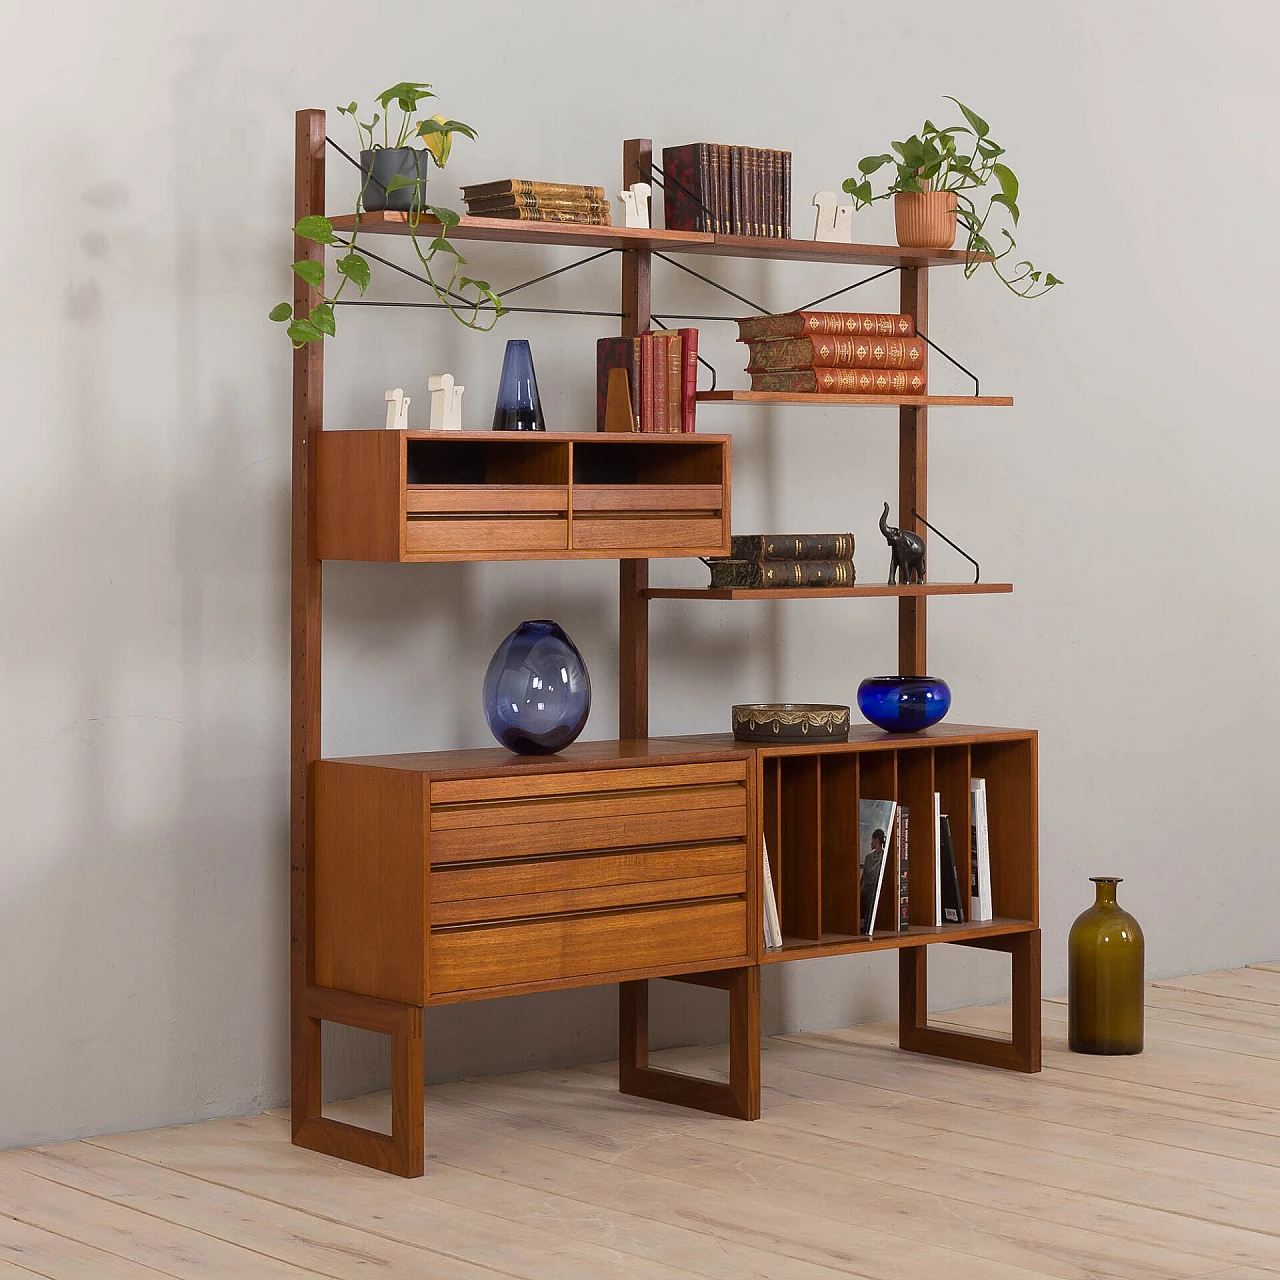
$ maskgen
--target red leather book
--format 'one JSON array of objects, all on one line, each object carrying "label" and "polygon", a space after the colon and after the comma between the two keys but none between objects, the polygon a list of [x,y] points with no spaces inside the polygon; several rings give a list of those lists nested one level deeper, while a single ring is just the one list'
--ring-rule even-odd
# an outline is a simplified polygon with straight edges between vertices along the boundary
[{"label": "red leather book", "polygon": [[679,330],[682,348],[683,370],[681,408],[681,432],[692,433],[696,430],[696,401],[698,358],[698,330],[694,328],[683,328]]},{"label": "red leather book", "polygon": [[718,144],[715,148],[718,174],[718,195],[719,231],[723,234],[730,234],[732,225],[731,213],[733,186],[732,181],[731,154],[732,148],[724,144]]},{"label": "red leather book", "polygon": [[666,229],[694,231],[710,231],[709,203],[710,199],[708,157],[709,143],[693,143],[677,147],[664,148],[662,154],[664,215]]},{"label": "red leather book", "polygon": [[605,428],[609,375],[613,368],[621,367],[627,370],[630,397],[635,430],[640,431],[640,398],[641,392],[640,339],[630,337],[606,337],[597,340],[597,388],[596,392],[597,430],[602,432]]},{"label": "red leather book", "polygon": [[816,367],[857,368],[923,369],[927,350],[920,338],[866,338],[823,336],[801,337],[754,341],[749,344],[748,372],[768,372],[806,369]]},{"label": "red leather book", "polygon": [[809,335],[863,337],[915,337],[913,317],[904,314],[798,311],[778,315],[749,317],[738,320],[739,341],[748,342]]},{"label": "red leather book", "polygon": [[729,148],[730,156],[731,189],[730,206],[730,233],[736,235],[743,234],[742,225],[743,192],[742,169],[742,147],[733,146]]},{"label": "red leather book", "polygon": [[792,157],[790,151],[783,151],[783,201],[782,214],[783,238],[791,239],[791,173]]},{"label": "red leather book", "polygon": [[751,373],[751,390],[798,394],[899,394],[926,395],[927,382],[925,372],[916,370],[816,368],[798,371]]},{"label": "red leather book", "polygon": [[668,409],[667,424],[667,432],[673,434],[682,432],[683,363],[682,340],[679,331],[672,331],[667,336],[668,365],[667,370]]},{"label": "red leather book", "polygon": [[667,388],[668,370],[668,335],[655,331],[653,335],[653,383],[654,413],[650,428],[653,433],[664,434],[668,432],[668,392]]},{"label": "red leather book", "polygon": [[647,433],[654,432],[655,410],[654,351],[654,334],[649,331],[640,335],[641,351],[641,431]]}]

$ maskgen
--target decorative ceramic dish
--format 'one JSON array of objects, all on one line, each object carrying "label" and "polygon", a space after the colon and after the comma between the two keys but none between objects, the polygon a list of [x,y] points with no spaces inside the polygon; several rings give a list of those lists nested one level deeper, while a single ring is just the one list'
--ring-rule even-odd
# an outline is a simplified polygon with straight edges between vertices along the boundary
[{"label": "decorative ceramic dish", "polygon": [[850,707],[837,704],[779,704],[740,704],[732,707],[732,729],[734,738],[741,741],[767,743],[839,742],[847,740],[850,724]]}]

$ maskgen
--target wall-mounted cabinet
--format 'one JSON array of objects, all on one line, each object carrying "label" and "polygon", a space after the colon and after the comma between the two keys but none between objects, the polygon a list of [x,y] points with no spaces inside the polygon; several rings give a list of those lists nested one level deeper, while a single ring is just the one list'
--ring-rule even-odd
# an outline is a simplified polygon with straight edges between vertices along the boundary
[{"label": "wall-mounted cabinet", "polygon": [[419,561],[669,557],[726,554],[729,546],[730,437],[701,435],[640,437],[599,434],[356,431],[322,431],[316,439],[317,543],[319,559]]}]

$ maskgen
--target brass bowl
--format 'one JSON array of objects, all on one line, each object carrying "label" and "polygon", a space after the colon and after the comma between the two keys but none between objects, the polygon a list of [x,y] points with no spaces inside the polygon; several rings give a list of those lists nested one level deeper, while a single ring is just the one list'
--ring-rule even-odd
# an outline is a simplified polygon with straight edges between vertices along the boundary
[{"label": "brass bowl", "polygon": [[779,703],[775,704],[741,704],[732,706],[732,729],[734,738],[740,741],[777,744],[838,742],[847,740],[850,726],[850,709],[848,705]]}]

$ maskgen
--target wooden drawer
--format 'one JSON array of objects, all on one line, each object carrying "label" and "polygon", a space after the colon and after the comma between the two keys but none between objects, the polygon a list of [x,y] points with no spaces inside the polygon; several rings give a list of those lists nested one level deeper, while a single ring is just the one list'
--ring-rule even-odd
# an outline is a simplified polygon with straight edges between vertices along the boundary
[{"label": "wooden drawer", "polygon": [[597,774],[571,775],[567,785],[592,788],[549,795],[489,796],[471,791],[475,799],[442,804],[435,788],[432,793],[430,851],[431,864],[532,857],[546,854],[744,839],[747,829],[745,769],[736,762],[720,768],[736,772],[742,780],[694,780],[675,769],[620,771],[612,777]]},{"label": "wooden drawer", "polygon": [[460,513],[493,516],[506,519],[510,513],[548,513],[566,516],[569,508],[568,489],[565,485],[496,485],[411,485],[406,487],[406,512],[427,514]]},{"label": "wooden drawer", "polygon": [[418,554],[469,553],[480,554],[504,551],[562,551],[568,549],[568,522],[566,516],[542,515],[475,517],[446,515],[411,518],[406,521],[404,550],[407,555]]},{"label": "wooden drawer", "polygon": [[739,898],[677,906],[665,906],[474,927],[457,927],[432,931],[430,946],[431,991],[436,994],[582,979],[660,966],[691,965],[746,958],[748,943],[746,900]]},{"label": "wooden drawer", "polygon": [[626,851],[523,861],[444,866],[433,871],[431,881],[431,927],[451,924],[508,919],[737,895],[746,893],[746,845],[737,841],[729,844]]},{"label": "wooden drawer", "polygon": [[624,486],[579,484],[574,487],[574,512],[647,512],[650,516],[674,512],[697,512],[704,515],[719,515],[723,504],[723,489],[721,485],[632,485]]},{"label": "wooden drawer", "polygon": [[727,542],[726,523],[718,516],[665,515],[657,514],[645,516],[639,513],[583,515],[575,514],[572,529],[573,545],[576,550],[608,550],[627,551],[639,549],[681,550],[689,552],[719,553]]}]

